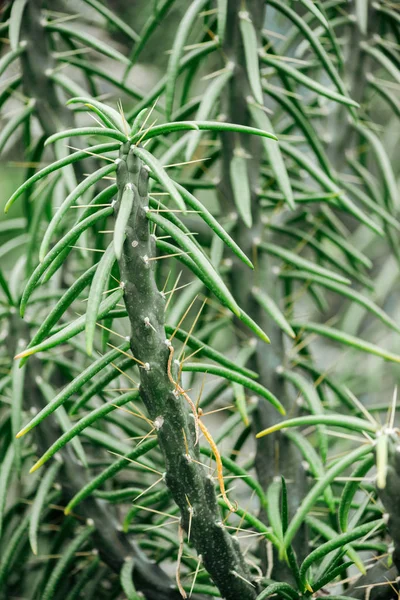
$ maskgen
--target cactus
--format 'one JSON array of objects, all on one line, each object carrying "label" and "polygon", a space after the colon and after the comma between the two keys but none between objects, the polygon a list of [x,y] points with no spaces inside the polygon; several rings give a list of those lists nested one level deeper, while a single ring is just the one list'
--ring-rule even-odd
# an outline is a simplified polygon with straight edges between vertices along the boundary
[{"label": "cactus", "polygon": [[51,3],[44,0],[11,0],[2,8],[0,73],[4,78],[0,101],[4,122],[0,137],[0,151],[22,169],[19,181],[12,179],[0,231],[0,318],[4,342],[0,351],[0,598],[25,597],[48,600],[85,598],[175,600],[182,597],[262,600],[271,596],[294,599],[315,597],[387,599],[399,592],[399,466],[396,392],[398,313],[395,301],[398,269],[398,167],[394,150],[398,138],[399,20],[394,3],[331,0],[286,2],[252,0],[131,3],[97,0]]}]

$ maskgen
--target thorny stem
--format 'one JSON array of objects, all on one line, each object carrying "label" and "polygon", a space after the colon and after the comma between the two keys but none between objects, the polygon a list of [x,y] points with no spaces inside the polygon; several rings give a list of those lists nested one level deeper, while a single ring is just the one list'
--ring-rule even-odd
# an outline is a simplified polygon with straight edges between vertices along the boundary
[{"label": "thorny stem", "polygon": [[165,482],[180,510],[182,527],[188,532],[190,525],[190,540],[224,598],[228,600],[254,600],[257,595],[257,587],[251,580],[251,574],[241,554],[237,540],[231,537],[221,522],[213,480],[200,463],[199,446],[196,442],[196,417],[176,383],[178,379],[176,365],[170,363],[170,341],[166,339],[164,323],[165,298],[158,288],[154,277],[155,237],[151,235],[147,216],[148,204],[148,171],[135,156],[133,147],[128,143],[121,146],[119,162],[117,169],[118,198],[114,209],[118,212],[126,185],[134,190],[134,202],[125,232],[126,236],[119,266],[124,289],[124,298],[131,325],[131,348],[133,353],[145,366],[140,369],[140,392],[151,419],[158,424],[157,436],[165,462]]}]

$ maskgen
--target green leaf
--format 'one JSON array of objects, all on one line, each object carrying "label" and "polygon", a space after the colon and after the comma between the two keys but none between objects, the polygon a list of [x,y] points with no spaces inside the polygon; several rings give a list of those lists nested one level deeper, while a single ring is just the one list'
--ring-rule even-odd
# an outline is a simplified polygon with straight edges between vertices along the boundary
[{"label": "green leaf", "polygon": [[[233,65],[228,64],[224,72],[213,80],[202,97],[196,116],[196,121],[204,121],[209,118],[219,100],[223,90],[233,75]],[[189,161],[194,153],[200,141],[202,135],[199,131],[195,131],[189,135],[185,158],[186,161]]]},{"label": "green leaf", "polygon": [[288,419],[272,426],[258,433],[255,437],[259,438],[277,431],[290,427],[294,427],[306,425],[314,426],[322,424],[349,429],[353,431],[364,432],[377,432],[378,424],[375,426],[370,422],[356,417],[346,416],[345,420],[342,415],[336,414],[334,415],[320,414],[318,415],[304,416]]},{"label": "green leaf", "polygon": [[245,10],[239,11],[239,23],[244,49],[246,67],[251,91],[256,101],[259,105],[263,105],[263,94],[260,77],[260,71],[258,55],[258,48],[257,37],[255,29],[249,13]]},{"label": "green leaf", "polygon": [[126,557],[120,572],[120,580],[121,586],[128,600],[140,600],[141,596],[137,595],[132,579],[132,573],[134,566],[134,557]]},{"label": "green leaf", "polygon": [[376,134],[366,127],[354,123],[354,126],[360,134],[368,140],[375,155],[376,159],[382,174],[383,179],[393,207],[398,209],[400,205],[398,188],[392,166],[388,156],[382,143]]},{"label": "green leaf", "polygon": [[217,0],[217,31],[219,44],[222,46],[224,41],[226,28],[228,9],[228,0]]},{"label": "green leaf", "polygon": [[120,144],[112,143],[108,144],[103,144],[91,147],[85,150],[81,150],[73,153],[49,165],[36,173],[22,184],[13,194],[8,201],[5,207],[5,212],[7,212],[14,203],[25,191],[42,178],[66,166],[88,157],[87,153],[89,150],[91,154],[100,154],[119,149]]},{"label": "green leaf", "polygon": [[[83,315],[63,328],[46,340],[22,352],[14,358],[21,358],[50,349],[67,341],[85,329],[86,315]],[[123,290],[117,290],[108,296],[108,298],[101,303],[98,314],[98,319],[105,317],[116,305],[123,296]]]},{"label": "green leaf", "polygon": [[260,52],[260,57],[263,63],[275,68],[276,70],[293,79],[302,85],[310,89],[319,95],[326,97],[331,100],[348,106],[358,108],[359,104],[351,99],[322,85],[317,81],[305,75],[300,71],[290,66],[268,54],[263,51]]},{"label": "green leaf", "polygon": [[296,321],[290,323],[295,330],[300,330],[315,333],[346,345],[383,358],[388,361],[399,363],[400,361],[400,356],[384,350],[378,346],[346,333],[330,327],[316,323],[309,322],[305,323]]},{"label": "green leaf", "polygon": [[3,460],[1,464],[0,473],[0,536],[3,529],[3,523],[4,513],[6,505],[7,496],[8,496],[10,480],[13,474],[13,468],[15,457],[15,448],[14,444],[10,444],[7,450]]},{"label": "green leaf", "polygon": [[[302,395],[307,405],[307,407],[311,414],[316,416],[320,416],[324,414],[324,409],[315,387],[304,376],[289,370],[282,369],[281,374],[286,380],[290,381],[293,385]],[[321,424],[316,426],[318,434],[318,443],[321,457],[324,463],[326,461],[328,449],[328,441],[325,427]]]},{"label": "green leaf", "polygon": [[385,527],[385,522],[383,519],[379,519],[355,528],[352,531],[339,534],[333,539],[321,545],[309,554],[300,567],[300,576],[304,586],[304,591],[310,588],[307,579],[307,572],[312,564],[334,550],[345,546],[352,541],[363,537],[369,534],[373,531],[379,531]]},{"label": "green leaf", "polygon": [[88,540],[95,530],[94,525],[88,525],[69,543],[67,547],[63,549],[62,556],[57,562],[53,568],[48,579],[42,594],[42,600],[53,600],[57,588],[61,581],[65,581],[65,573],[69,566],[73,561],[79,548]]},{"label": "green leaf", "polygon": [[10,305],[12,306],[14,305],[14,301],[12,296],[7,282],[0,268],[0,288],[2,289],[8,300]]},{"label": "green leaf", "polygon": [[[23,406],[24,389],[24,385],[26,370],[23,366],[20,370],[18,361],[13,361],[11,376],[11,384],[12,390],[11,403],[11,427],[15,452],[14,454],[14,458],[16,470],[19,476],[21,471],[21,443],[16,440],[16,436],[21,427]],[[21,351],[24,344],[24,340],[18,340],[17,350]]]},{"label": "green leaf", "polygon": [[181,196],[173,182],[164,169],[159,161],[151,154],[143,148],[132,145],[131,148],[136,156],[137,156],[151,169],[152,173],[157,180],[169,193],[179,209],[185,211],[186,209],[184,202]]},{"label": "green leaf", "polygon": [[103,295],[107,288],[112,268],[116,259],[113,242],[110,244],[98,264],[97,269],[92,281],[87,304],[85,329],[86,343],[86,350],[88,355],[91,356],[93,351],[93,346],[99,310],[102,301]]},{"label": "green leaf", "polygon": [[52,135],[47,139],[45,144],[46,146],[59,140],[72,137],[85,136],[104,136],[113,138],[123,143],[127,141],[127,136],[114,128],[108,127],[101,127],[85,127],[69,129],[65,129],[56,133]]},{"label": "green leaf", "polygon": [[45,26],[49,31],[58,33],[68,38],[76,39],[77,41],[82,43],[85,47],[89,47],[106,56],[124,64],[129,64],[129,60],[122,54],[107,44],[101,41],[97,38],[89,34],[87,30],[81,31],[68,26],[69,25],[55,24],[47,22]]},{"label": "green leaf", "polygon": [[260,249],[280,258],[287,262],[316,275],[320,275],[330,280],[346,284],[350,283],[350,281],[334,272],[324,268],[313,262],[301,257],[297,254],[274,244],[262,242],[259,247]]},{"label": "green leaf", "polygon": [[318,275],[300,271],[282,271],[279,275],[281,278],[296,279],[307,281],[320,285],[350,299],[365,308],[373,314],[389,327],[400,334],[400,328],[395,321],[371,300],[369,298],[347,286],[342,285],[326,278]]},{"label": "green leaf", "polygon": [[10,47],[13,52],[17,51],[19,43],[21,24],[24,11],[27,0],[15,0],[11,7],[10,20],[9,31],[8,35],[10,43]]},{"label": "green leaf", "polygon": [[138,34],[123,20],[116,15],[103,4],[97,0],[82,0],[87,4],[94,8],[97,12],[104,16],[107,22],[111,24],[122,32],[129,38],[136,43],[140,39]]},{"label": "green leaf", "polygon": [[278,325],[289,337],[294,338],[296,337],[295,333],[279,308],[272,298],[268,295],[258,288],[253,287],[252,290],[252,294],[255,299],[261,307]]},{"label": "green leaf", "polygon": [[6,53],[0,60],[0,76],[4,73],[10,64],[24,52],[26,51],[26,43],[22,44],[20,44],[20,46],[14,50],[12,50]]},{"label": "green leaf", "polygon": [[182,185],[175,183],[175,184],[184,200],[186,204],[195,210],[199,211],[199,215],[209,226],[214,232],[232,251],[236,256],[252,269],[254,269],[253,264],[241,249],[220,224],[219,222],[196,197],[185,189]]},{"label": "green leaf", "polygon": [[[272,142],[266,138],[262,138],[262,143],[270,165],[275,176],[276,184],[280,189],[289,207],[294,210],[295,208],[295,204],[290,181],[282,155],[278,144]],[[267,115],[262,108],[257,106],[250,102],[248,102],[250,113],[258,128],[268,130],[273,132],[272,124]]]},{"label": "green leaf", "polygon": [[224,304],[236,315],[240,316],[240,310],[236,302],[220,276],[214,269],[206,257],[198,249],[189,236],[185,236],[176,226],[165,219],[162,215],[149,211],[146,216],[152,221],[158,225],[177,242],[184,251],[190,254],[191,258],[202,272],[204,279],[208,282],[207,285],[215,294],[217,289],[218,298],[223,299]]},{"label": "green leaf", "polygon": [[114,241],[114,250],[117,260],[121,260],[122,251],[125,238],[125,230],[131,213],[136,192],[134,186],[130,183],[125,185],[118,210],[114,230],[113,243]]},{"label": "green leaf", "polygon": [[[67,105],[76,104],[83,104],[97,114],[106,126],[110,128],[124,133],[127,125],[119,112],[111,107],[92,98],[79,97],[75,97],[68,100]],[[117,149],[121,146],[118,143]]]},{"label": "green leaf", "polygon": [[[320,457],[306,437],[295,431],[289,430],[284,432],[287,438],[288,437],[290,441],[294,443],[301,453],[304,459],[309,464],[309,469],[315,479],[321,479],[325,474],[324,466]],[[323,492],[325,501],[331,513],[335,513],[336,511],[332,489],[329,485]]]},{"label": "green leaf", "polygon": [[283,542],[283,532],[281,514],[281,491],[282,485],[281,480],[273,481],[273,482],[269,484],[267,492],[267,510],[268,520],[271,526],[274,533],[279,540],[281,545]]},{"label": "green leaf", "polygon": [[193,0],[184,15],[181,19],[175,34],[173,46],[167,69],[166,98],[166,115],[169,120],[172,114],[174,97],[176,82],[179,72],[179,65],[184,49],[185,44],[194,26],[199,13],[208,0]]},{"label": "green leaf", "polygon": [[142,136],[142,141],[158,136],[178,131],[195,130],[226,132],[234,132],[259,136],[277,140],[277,137],[272,133],[268,132],[249,126],[217,121],[197,121],[183,121],[167,123],[149,128],[143,132],[132,137],[132,143],[137,142]]},{"label": "green leaf", "polygon": [[2,129],[0,135],[0,153],[2,152],[8,141],[12,136],[17,128],[25,121],[29,118],[33,111],[35,107],[35,100],[33,99],[28,102],[26,107],[22,111],[17,113],[13,118],[9,119],[5,126],[4,125]]},{"label": "green leaf", "polygon": [[[96,374],[100,372],[108,365],[118,358],[124,352],[128,350],[129,346],[129,342],[127,341],[119,347],[110,351],[98,359],[83,371],[72,381],[68,384],[38,413],[32,419],[17,435],[18,439],[34,428],[44,419],[70,398],[71,396],[79,391],[85,383],[92,379]],[[84,323],[85,315],[77,320]],[[121,294],[117,292],[117,302]],[[76,326],[76,321],[70,325]],[[59,333],[64,333],[63,328]],[[84,326],[81,326],[81,332]],[[67,326],[66,329],[71,326]],[[55,336],[60,334],[55,334]]]},{"label": "green leaf", "polygon": [[29,524],[29,513],[21,518],[18,524],[4,548],[2,552],[2,560],[0,564],[0,586],[3,590],[6,579],[12,567],[12,563],[15,556],[18,552],[22,544],[21,543],[25,538],[25,534]]},{"label": "green leaf", "polygon": [[272,596],[276,595],[280,595],[291,600],[299,600],[299,594],[289,584],[282,582],[279,583],[274,583],[270,584],[257,596],[256,600],[264,600]]},{"label": "green leaf", "polygon": [[241,147],[237,147],[234,151],[233,156],[230,161],[230,180],[232,188],[235,205],[245,225],[250,229],[252,225],[252,217],[251,194],[249,178],[247,166],[247,162],[250,158]]},{"label": "green leaf", "polygon": [[31,474],[44,464],[65,446],[68,442],[72,441],[87,427],[103,418],[103,417],[117,408],[124,405],[129,402],[135,400],[139,395],[138,391],[125,393],[95,409],[81,419],[61,435],[30,469]]},{"label": "green leaf", "polygon": [[348,518],[352,501],[355,495],[359,491],[360,485],[360,478],[363,478],[373,466],[375,462],[373,455],[369,456],[357,466],[352,473],[350,479],[346,483],[341,496],[338,511],[338,521],[340,528],[343,532],[346,532],[348,528]]},{"label": "green leaf", "polygon": [[158,445],[158,439],[152,439],[142,443],[125,456],[116,461],[82,488],[70,501],[65,509],[64,513],[67,515],[81,502],[86,498],[92,494],[92,492],[102,485],[109,479],[128,466],[130,461],[134,461],[154,448]]},{"label": "green leaf", "polygon": [[[326,488],[339,475],[347,468],[355,462],[363,458],[366,454],[371,452],[372,448],[370,445],[363,445],[347,453],[346,456],[337,461],[325,474],[323,478],[316,483],[306,496],[298,508],[295,515],[290,523],[284,538],[285,549],[290,545],[299,528],[303,525],[304,520],[320,496]],[[307,559],[303,563],[302,567],[306,563]],[[313,552],[307,557],[309,559]],[[342,418],[343,421],[348,419],[348,417],[345,419]]]},{"label": "green leaf", "polygon": [[165,330],[168,336],[174,334],[175,338],[184,343],[193,350],[197,350],[202,349],[196,353],[196,356],[204,356],[230,369],[235,370],[245,376],[254,379],[258,377],[257,373],[231,360],[196,337],[180,328],[176,328],[173,326],[166,325]]},{"label": "green leaf", "polygon": [[359,44],[362,50],[371,56],[386,70],[388,74],[392,76],[394,80],[398,83],[400,83],[400,70],[396,66],[383,52],[364,41]]},{"label": "green leaf", "polygon": [[22,316],[24,315],[28,300],[44,273],[63,251],[66,250],[69,252],[71,245],[78,239],[82,232],[86,230],[93,225],[96,221],[112,214],[113,210],[111,206],[107,208],[99,210],[82,221],[78,222],[50,251],[46,256],[41,264],[36,267],[27,284],[21,299],[20,311]]},{"label": "green leaf", "polygon": [[[72,191],[70,193],[57,209],[51,221],[46,230],[40,247],[39,256],[40,261],[43,262],[48,251],[52,238],[63,219],[70,209],[79,199],[85,192],[108,175],[116,170],[116,164],[111,164],[103,167],[88,176]],[[81,222],[86,215],[86,211],[81,216]]]},{"label": "green leaf", "polygon": [[190,363],[184,362],[182,365],[182,370],[190,372],[201,372],[225,378],[229,380],[240,384],[251,390],[265,399],[269,402],[283,415],[285,414],[285,410],[281,403],[272,393],[259,383],[239,373],[221,366],[217,366],[206,363]]},{"label": "green leaf", "polygon": [[40,517],[49,493],[53,485],[54,481],[61,466],[61,462],[55,461],[46,471],[38,487],[33,503],[29,523],[29,541],[33,555],[37,555],[38,551],[38,532],[40,524]]},{"label": "green leaf", "polygon": [[363,223],[373,231],[383,236],[383,229],[360,210],[343,191],[302,152],[298,150],[291,145],[281,141],[280,146],[283,152],[291,157],[300,167],[305,169],[326,191],[338,194],[337,202],[346,210],[362,223]]}]

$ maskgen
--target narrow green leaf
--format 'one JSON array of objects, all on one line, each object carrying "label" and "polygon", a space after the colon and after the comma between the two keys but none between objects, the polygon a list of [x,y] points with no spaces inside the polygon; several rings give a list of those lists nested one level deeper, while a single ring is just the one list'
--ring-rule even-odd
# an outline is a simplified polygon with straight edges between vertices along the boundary
[{"label": "narrow green leaf", "polygon": [[[276,184],[280,189],[289,207],[294,210],[295,208],[295,203],[289,177],[282,156],[279,145],[266,138],[262,138],[262,143],[270,165],[275,176]],[[273,132],[272,124],[267,115],[262,108],[257,106],[250,102],[248,102],[250,113],[254,121],[258,128],[267,130]]]},{"label": "narrow green leaf", "polygon": [[[75,97],[68,100],[67,105],[76,104],[83,104],[95,112],[101,119],[106,126],[124,133],[125,132],[126,124],[120,113],[111,107],[92,98],[79,97]],[[119,148],[120,144],[116,147]]]},{"label": "narrow green leaf", "polygon": [[281,489],[282,487],[281,480],[273,481],[273,482],[269,484],[267,492],[267,512],[269,524],[270,524],[274,533],[279,540],[281,545],[283,542],[283,532],[281,514]]},{"label": "narrow green leaf", "polygon": [[120,144],[112,143],[107,144],[103,144],[91,147],[85,150],[81,150],[68,155],[68,156],[57,161],[49,165],[36,173],[22,184],[13,194],[8,201],[5,208],[6,213],[9,209],[20,196],[35,183],[44,177],[66,166],[88,157],[87,153],[89,150],[91,154],[100,154],[119,149]]},{"label": "narrow green leaf", "polygon": [[123,20],[116,15],[103,4],[97,0],[82,0],[87,4],[94,8],[98,13],[105,17],[106,21],[121,31],[129,38],[136,43],[140,39],[138,34]]},{"label": "narrow green leaf", "polygon": [[343,191],[302,152],[292,146],[294,145],[281,142],[280,146],[283,152],[291,157],[299,166],[303,168],[327,191],[338,195],[337,201],[351,214],[362,223],[363,223],[373,231],[380,235],[384,235],[382,228],[357,207]]},{"label": "narrow green leaf", "polygon": [[338,521],[340,529],[344,532],[346,532],[348,528],[348,518],[353,498],[360,488],[360,478],[363,478],[373,466],[375,462],[373,455],[369,456],[357,466],[351,474],[350,479],[346,483],[341,496],[338,511]]},{"label": "narrow green leaf", "polygon": [[[323,477],[325,472],[323,463],[319,455],[305,436],[298,432],[290,430],[285,431],[285,435],[294,443],[301,453],[304,459],[309,464],[309,469],[315,479],[319,479]],[[332,489],[329,485],[324,491],[324,499],[331,513],[335,513],[336,511]]]},{"label": "narrow green leaf", "polygon": [[296,337],[295,333],[279,308],[272,298],[268,295],[258,288],[252,288],[252,294],[258,303],[266,312],[278,325],[289,337],[294,338]]},{"label": "narrow green leaf", "polygon": [[240,310],[236,302],[220,276],[214,269],[208,260],[198,249],[190,237],[183,235],[181,231],[173,224],[168,221],[161,215],[154,212],[148,212],[147,215],[149,219],[158,225],[168,234],[172,236],[183,250],[189,253],[191,258],[202,272],[205,279],[208,281],[207,286],[215,293],[216,289],[219,298],[223,298],[224,303],[235,315],[240,316]]},{"label": "narrow green leaf", "polygon": [[141,444],[125,456],[116,461],[82,488],[70,501],[65,509],[64,513],[67,515],[81,502],[86,498],[92,494],[92,492],[102,485],[109,479],[125,468],[129,466],[130,461],[134,461],[154,448],[158,445],[158,439],[151,439]]},{"label": "narrow green leaf", "polygon": [[286,598],[294,600],[299,600],[299,595],[289,584],[282,582],[279,583],[274,583],[270,584],[257,596],[256,600],[265,600],[271,596],[280,595]]},{"label": "narrow green leaf", "polygon": [[217,31],[219,44],[222,46],[224,41],[226,28],[228,8],[228,0],[217,0]]},{"label": "narrow green leaf", "polygon": [[400,363],[400,356],[389,352],[373,344],[351,335],[330,327],[316,323],[309,322],[305,323],[296,321],[290,323],[295,330],[299,330],[315,333],[341,343],[347,346],[350,346],[360,350],[383,358],[388,361]]},{"label": "narrow green leaf", "polygon": [[10,305],[12,306],[14,305],[14,301],[8,284],[0,268],[0,288],[2,289],[8,300]]},{"label": "narrow green leaf", "polygon": [[[13,361],[11,376],[12,395],[11,398],[11,428],[15,452],[14,453],[15,466],[18,475],[20,475],[21,469],[21,444],[15,437],[20,429],[22,421],[23,402],[24,390],[24,385],[26,370],[24,367],[20,368],[19,361]],[[17,350],[21,351],[24,344],[24,340],[18,340]]]},{"label": "narrow green leaf", "polygon": [[[223,90],[233,75],[233,65],[229,64],[224,72],[213,80],[202,97],[196,116],[196,121],[204,121],[209,118],[216,106]],[[185,159],[187,162],[191,159],[200,141],[202,135],[200,131],[194,131],[189,135]]]},{"label": "narrow green leaf", "polygon": [[154,176],[160,184],[162,186],[167,190],[175,202],[179,209],[185,211],[186,209],[184,202],[181,196],[173,182],[166,172],[159,161],[147,151],[143,148],[132,145],[131,147],[135,155],[139,157],[151,170]]},{"label": "narrow green leaf", "polygon": [[252,379],[256,379],[259,375],[257,373],[241,365],[237,365],[237,361],[232,361],[224,355],[203,342],[193,335],[180,328],[175,328],[174,326],[166,325],[165,330],[168,335],[174,334],[174,337],[180,341],[186,343],[187,346],[193,350],[199,350],[196,354],[196,356],[204,356],[230,369],[235,370],[243,375]]},{"label": "narrow green leaf", "polygon": [[33,502],[29,523],[29,540],[32,552],[36,556],[38,552],[38,532],[40,524],[40,519],[45,503],[61,465],[61,462],[55,461],[46,471],[39,485]]},{"label": "narrow green leaf", "polygon": [[88,540],[95,530],[94,525],[88,525],[69,543],[67,547],[63,549],[62,555],[53,568],[48,579],[42,594],[42,600],[53,600],[57,588],[61,581],[65,581],[64,575],[69,566],[73,561],[79,548]]},{"label": "narrow green leaf", "polygon": [[252,269],[254,269],[253,264],[233,239],[229,235],[219,222],[196,197],[185,189],[182,185],[175,183],[175,184],[184,200],[186,204],[195,210],[199,211],[199,215],[219,237],[236,255],[248,266]]},{"label": "narrow green leaf", "polygon": [[99,210],[82,221],[79,222],[54,246],[46,256],[43,261],[35,270],[27,283],[21,299],[20,312],[23,317],[29,298],[39,282],[40,279],[47,269],[60,254],[60,253],[66,249],[70,249],[71,245],[78,239],[82,232],[86,230],[97,221],[113,213],[112,207]]},{"label": "narrow green leaf", "polygon": [[47,139],[45,144],[46,146],[59,140],[72,137],[85,136],[104,136],[113,138],[123,143],[127,141],[127,136],[114,128],[106,127],[80,127],[82,128],[65,129],[56,133],[52,135]]},{"label": "narrow green leaf", "polygon": [[[46,340],[22,352],[14,358],[21,358],[50,349],[67,341],[85,329],[86,315],[83,315],[63,328]],[[98,315],[98,319],[101,319],[107,315],[116,305],[123,296],[123,289],[116,291],[109,295],[107,299],[102,302],[99,308]]]},{"label": "narrow green leaf", "polygon": [[384,54],[383,52],[376,48],[372,44],[368,44],[368,42],[363,41],[359,44],[362,50],[371,56],[386,70],[388,74],[392,76],[394,80],[398,83],[400,83],[400,69],[398,69],[394,62],[391,61],[389,57]]},{"label": "narrow green leaf", "polygon": [[10,48],[14,53],[18,48],[22,19],[25,7],[27,0],[15,0],[11,7],[10,19],[9,30],[8,35],[10,43]]},{"label": "narrow green leaf", "polygon": [[263,386],[255,381],[239,373],[221,366],[217,366],[206,363],[186,363],[182,363],[182,370],[190,372],[201,372],[220,377],[239,383],[264,398],[269,402],[283,415],[285,414],[285,409],[277,398],[268,390]]},{"label": "narrow green leaf", "polygon": [[230,180],[236,207],[245,225],[250,229],[252,225],[251,194],[249,178],[247,166],[247,162],[250,158],[242,148],[238,147],[235,150],[230,162]]},{"label": "narrow green leaf", "polygon": [[397,209],[399,208],[400,204],[398,188],[392,166],[388,156],[382,143],[376,134],[366,127],[356,124],[353,125],[363,137],[367,138],[370,143],[380,169],[381,170],[383,179],[393,207]]},{"label": "narrow green leaf", "polygon": [[[124,344],[117,348],[110,351],[98,359],[83,371],[72,381],[68,384],[38,413],[32,419],[17,435],[18,439],[23,436],[36,426],[44,419],[70,398],[71,396],[79,391],[85,383],[92,379],[96,374],[100,372],[108,365],[118,358],[124,352],[128,350],[129,346],[129,342],[125,342]],[[79,319],[83,321],[84,316]],[[76,325],[76,321],[71,325]],[[121,296],[119,292],[118,298]],[[61,330],[61,334],[65,330]],[[60,335],[55,333],[55,336]],[[82,326],[80,330],[84,328]]]},{"label": "narrow green leaf", "polygon": [[0,60],[0,77],[4,73],[10,64],[23,53],[26,49],[26,42],[24,42],[19,45],[19,47],[6,53]]},{"label": "narrow green leaf", "polygon": [[315,416],[315,415],[296,417],[276,424],[258,433],[255,437],[259,438],[277,431],[290,427],[294,427],[306,425],[315,426],[319,424],[323,424],[337,427],[341,427],[355,431],[362,432],[376,432],[378,425],[374,426],[371,422],[355,417],[348,416],[344,419],[342,415],[330,415],[325,414]]},{"label": "narrow green leaf", "polygon": [[348,106],[358,108],[359,104],[346,96],[324,86],[317,81],[305,75],[300,71],[290,66],[268,54],[263,51],[260,52],[260,57],[263,63],[275,68],[279,72],[281,72],[301,84],[310,89],[319,95],[326,97],[331,100]]},{"label": "narrow green leaf", "polygon": [[[299,528],[319,497],[328,485],[347,468],[355,462],[371,452],[371,445],[362,445],[347,453],[346,456],[337,461],[325,474],[323,478],[316,483],[306,496],[297,510],[295,515],[290,523],[284,538],[284,544],[286,548],[290,545]],[[304,561],[302,566],[307,562]],[[311,553],[308,558],[313,554]]]},{"label": "narrow green leaf", "polygon": [[[115,171],[116,167],[115,164],[107,165],[99,169],[87,177],[75,187],[57,209],[45,232],[40,248],[39,255],[40,262],[43,262],[48,251],[52,238],[63,219],[73,205],[78,202],[79,199],[84,193],[98,182],[111,173]],[[86,211],[81,216],[81,221],[86,217]]]},{"label": "narrow green leaf", "polygon": [[216,121],[181,121],[177,122],[167,123],[149,128],[143,132],[132,137],[132,143],[136,143],[141,136],[143,141],[158,136],[178,131],[195,130],[214,131],[223,132],[227,131],[254,135],[262,137],[266,137],[277,141],[277,137],[272,133],[248,126]]},{"label": "narrow green leaf", "polygon": [[9,119],[5,126],[3,126],[0,135],[0,153],[2,152],[8,141],[12,136],[17,128],[24,122],[29,118],[33,111],[35,106],[35,101],[33,98],[22,111],[17,113],[13,118]]},{"label": "narrow green leaf", "polygon": [[121,198],[114,229],[114,234],[113,238],[115,255],[118,261],[120,260],[125,239],[125,230],[131,213],[135,195],[135,187],[129,182],[125,187]]},{"label": "narrow green leaf", "polygon": [[167,69],[166,98],[166,107],[165,107],[167,118],[170,119],[172,114],[176,82],[179,72],[179,65],[184,49],[187,40],[194,26],[199,13],[208,0],[193,0],[181,20],[174,36],[174,42]]},{"label": "narrow green leaf", "polygon": [[88,31],[82,31],[73,28],[67,25],[50,23],[52,22],[47,22],[45,26],[49,31],[58,33],[68,38],[76,39],[77,41],[82,43],[85,47],[89,47],[106,56],[124,64],[129,64],[129,60],[121,53],[102,41],[88,33]]},{"label": "narrow green leaf", "polygon": [[104,291],[106,291],[111,271],[116,259],[113,242],[110,244],[98,264],[90,289],[87,305],[85,330],[86,342],[86,350],[88,355],[91,356],[93,351],[93,346],[99,309],[103,296]]},{"label": "narrow green leaf", "polygon": [[4,458],[1,464],[0,473],[0,536],[3,529],[3,523],[4,513],[6,505],[7,496],[9,491],[9,486],[10,480],[13,474],[13,468],[15,456],[15,449],[14,444],[10,444],[8,448]]},{"label": "narrow green leaf", "polygon": [[259,247],[260,249],[280,258],[287,262],[292,264],[311,273],[325,277],[333,281],[346,284],[350,283],[350,281],[334,272],[324,268],[313,262],[301,257],[297,254],[274,244],[268,243],[261,243]]},{"label": "narrow green leaf", "polygon": [[132,573],[134,566],[134,557],[127,557],[124,562],[120,572],[120,580],[121,586],[128,600],[140,600],[141,596],[137,594],[132,578]]},{"label": "narrow green leaf", "polygon": [[11,568],[13,560],[21,546],[21,540],[25,539],[26,531],[29,525],[30,514],[28,513],[21,518],[19,523],[15,530],[12,534],[8,542],[5,546],[2,552],[2,560],[0,564],[0,587],[4,589],[6,580]]},{"label": "narrow green leaf", "polygon": [[252,21],[250,15],[247,11],[239,11],[239,23],[244,50],[247,74],[250,84],[250,88],[255,99],[259,105],[263,105],[263,94],[260,77],[260,70],[258,54],[258,45],[256,31]]},{"label": "narrow green leaf", "polygon": [[61,435],[30,469],[31,474],[44,464],[65,446],[69,442],[74,440],[85,428],[98,421],[117,408],[129,402],[135,400],[140,393],[137,391],[125,393],[93,410],[87,415],[81,419]]},{"label": "narrow green leaf", "polygon": [[300,271],[283,271],[278,275],[282,278],[297,279],[311,282],[322,286],[350,299],[365,308],[373,314],[389,327],[400,334],[400,328],[395,321],[371,300],[369,298],[347,286],[342,285],[326,278],[318,275]]},{"label": "narrow green leaf", "polygon": [[309,554],[300,567],[300,576],[304,586],[304,590],[309,589],[307,586],[307,572],[312,564],[337,548],[343,547],[347,544],[357,539],[362,538],[374,531],[379,531],[386,526],[385,522],[382,518],[354,528],[352,531],[339,534],[333,539],[321,545]]}]

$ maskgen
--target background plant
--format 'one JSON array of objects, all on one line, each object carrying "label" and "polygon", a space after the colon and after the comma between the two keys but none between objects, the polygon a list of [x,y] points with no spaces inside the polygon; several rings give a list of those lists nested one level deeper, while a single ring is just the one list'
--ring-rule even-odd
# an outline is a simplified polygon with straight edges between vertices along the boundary
[{"label": "background plant", "polygon": [[284,2],[251,0],[133,3],[76,0],[72,3],[15,0],[3,6],[0,105],[4,115],[0,138],[7,217],[1,223],[1,347],[0,595],[5,598],[139,598],[222,597],[226,598],[397,597],[400,532],[398,505],[400,487],[396,396],[399,324],[396,298],[399,261],[396,141],[399,134],[399,15],[397,3],[333,0]]}]

